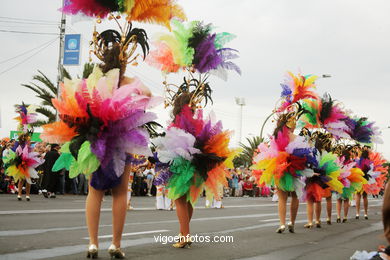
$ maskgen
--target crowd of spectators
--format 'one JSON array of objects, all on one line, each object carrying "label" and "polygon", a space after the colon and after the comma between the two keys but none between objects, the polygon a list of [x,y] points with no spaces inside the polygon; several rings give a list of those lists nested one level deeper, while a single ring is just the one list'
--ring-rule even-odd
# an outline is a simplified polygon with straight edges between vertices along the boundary
[{"label": "crowd of spectators", "polygon": [[[52,172],[52,167],[54,163],[59,156],[59,146],[55,144],[51,145],[44,142],[32,143],[34,149],[45,162],[37,168],[39,179],[34,179],[31,188],[31,194],[42,194],[46,197],[55,198],[56,195],[71,194],[88,195],[88,182],[84,174],[80,174],[77,178],[70,179],[69,174],[65,169],[57,172]],[[229,169],[231,177],[228,181],[228,186],[224,190],[224,196],[229,197],[247,197],[268,196],[271,192],[265,192],[264,188],[257,187],[255,180],[250,170],[245,168],[238,168],[236,169]],[[134,180],[132,186],[133,196],[156,196],[156,188],[153,184],[153,180],[155,175],[153,164],[148,164],[138,168],[134,174]],[[18,190],[15,182],[12,177],[6,175],[4,165],[2,160],[0,160],[0,194],[17,194]],[[14,149],[15,141],[4,137],[0,144],[1,157],[3,157],[8,153],[10,149]]]}]

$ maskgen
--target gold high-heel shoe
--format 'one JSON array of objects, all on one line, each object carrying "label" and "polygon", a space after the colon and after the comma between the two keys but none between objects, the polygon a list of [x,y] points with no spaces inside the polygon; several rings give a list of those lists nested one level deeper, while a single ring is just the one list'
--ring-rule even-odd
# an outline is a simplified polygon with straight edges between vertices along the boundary
[{"label": "gold high-heel shoe", "polygon": [[295,233],[294,227],[294,223],[293,225],[291,221],[289,224],[288,222],[288,229],[290,233]]},{"label": "gold high-heel shoe", "polygon": [[304,225],[304,229],[305,228],[311,229],[313,226],[313,224],[312,223],[308,223]]},{"label": "gold high-heel shoe", "polygon": [[95,244],[91,244],[88,249],[87,254],[87,258],[91,258],[93,259],[98,258],[98,249],[96,245]]},{"label": "gold high-heel shoe", "polygon": [[109,248],[108,247],[108,252],[110,255],[111,259],[123,259],[125,258],[125,254],[121,249],[116,247],[115,245],[111,244]]},{"label": "gold high-heel shoe", "polygon": [[276,233],[283,233],[285,231],[286,227],[285,225],[280,225],[278,229],[277,228]]},{"label": "gold high-heel shoe", "polygon": [[192,243],[191,238],[190,240],[190,235],[186,236],[181,236],[183,235],[179,234],[179,242],[176,243],[172,245],[173,247],[178,248],[190,248]]}]

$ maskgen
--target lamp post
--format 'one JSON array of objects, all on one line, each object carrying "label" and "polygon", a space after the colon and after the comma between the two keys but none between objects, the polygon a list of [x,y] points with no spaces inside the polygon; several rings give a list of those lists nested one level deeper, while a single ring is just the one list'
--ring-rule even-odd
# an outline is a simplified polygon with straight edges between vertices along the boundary
[{"label": "lamp post", "polygon": [[242,142],[241,141],[242,135],[242,118],[243,106],[245,106],[246,105],[245,100],[243,97],[235,97],[235,100],[236,104],[240,106],[239,120],[239,124],[238,139],[238,143]]}]

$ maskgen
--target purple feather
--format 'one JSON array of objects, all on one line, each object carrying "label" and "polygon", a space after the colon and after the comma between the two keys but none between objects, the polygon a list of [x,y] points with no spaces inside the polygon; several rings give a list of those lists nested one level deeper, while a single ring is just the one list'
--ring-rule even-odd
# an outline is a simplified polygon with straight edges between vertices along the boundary
[{"label": "purple feather", "polygon": [[195,50],[195,54],[194,59],[196,61],[194,65],[197,70],[201,73],[204,73],[217,68],[222,62],[222,58],[218,54],[214,43],[216,35],[214,34],[213,34],[204,39],[203,41],[199,43]]},{"label": "purple feather", "polygon": [[281,97],[288,97],[289,99],[289,101],[291,101],[291,97],[292,91],[288,85],[284,84],[280,84],[283,90],[282,89]]},{"label": "purple feather", "polygon": [[156,162],[155,167],[155,171],[157,174],[154,180],[154,185],[165,185],[173,174],[169,169],[169,164],[166,163]]},{"label": "purple feather", "polygon": [[126,164],[131,164],[135,166],[140,165],[145,163],[147,159],[145,158],[147,157],[143,157],[137,158],[133,155],[135,154],[127,154],[126,160]]}]

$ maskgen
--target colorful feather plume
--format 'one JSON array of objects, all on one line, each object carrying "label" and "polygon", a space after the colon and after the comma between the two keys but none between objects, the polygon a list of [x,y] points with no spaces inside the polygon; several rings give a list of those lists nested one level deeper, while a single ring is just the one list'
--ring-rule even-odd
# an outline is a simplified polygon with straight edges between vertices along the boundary
[{"label": "colorful feather plume", "polygon": [[73,156],[72,164],[69,166],[72,178],[81,173],[89,175],[97,170],[102,179],[97,183],[104,184],[104,177],[110,168],[117,179],[122,175],[126,161],[126,153],[146,155],[151,154],[148,147],[149,137],[147,130],[143,126],[147,123],[152,121],[157,117],[152,113],[144,111],[156,103],[158,98],[143,96],[140,87],[142,83],[138,80],[118,88],[119,70],[115,69],[104,75],[97,66],[87,80],[86,79],[71,81],[67,80],[61,86],[61,98],[52,100],[61,118],[61,123],[58,122],[44,126],[44,131],[42,135],[43,140],[52,141],[66,141],[67,152]]},{"label": "colorful feather plume", "polygon": [[364,117],[359,117],[361,118],[350,118],[345,120],[346,124],[348,125],[350,130],[349,130],[348,134],[350,135],[352,139],[358,142],[367,144],[378,143],[383,143],[383,142],[380,137],[381,132],[380,132],[379,128],[375,126],[373,122],[368,121],[368,118]]},{"label": "colorful feather plume", "polygon": [[340,171],[340,166],[337,160],[337,155],[323,151],[322,153],[317,153],[317,160],[318,164],[315,166],[313,168],[314,173],[312,177],[306,178],[306,188],[305,186],[306,193],[305,195],[306,199],[311,200],[316,202],[321,201],[322,197],[326,197],[330,195],[330,190],[335,191],[339,193],[342,193],[344,187],[339,178],[341,170]]},{"label": "colorful feather plume", "polygon": [[359,192],[365,191],[368,194],[376,195],[379,194],[380,190],[384,188],[387,177],[388,171],[387,173],[388,168],[382,165],[387,161],[383,159],[381,154],[370,150],[368,158],[362,157],[357,160],[356,165],[364,173],[364,177],[367,181],[367,183],[363,185],[362,189]]},{"label": "colorful feather plume", "polygon": [[90,17],[103,18],[107,17],[111,13],[125,14],[128,21],[136,21],[163,25],[170,28],[170,21],[174,18],[184,20],[186,19],[183,9],[173,0],[68,0],[65,5],[61,10],[67,14],[82,14]]},{"label": "colorful feather plume", "polygon": [[348,118],[349,118],[341,108],[339,104],[335,103],[332,99],[329,94],[324,94],[321,99],[306,99],[302,101],[302,106],[305,112],[300,119],[303,123],[301,125],[307,128],[322,128],[326,130],[333,135],[336,139],[344,138],[351,139],[350,135],[348,134],[351,130],[347,122]]},{"label": "colorful feather plume", "polygon": [[18,126],[18,130],[23,132],[26,133],[27,131],[32,129],[32,128],[31,124],[35,123],[37,120],[38,115],[35,111],[35,107],[31,105],[27,106],[23,103],[21,104],[23,105],[15,105],[15,110],[19,115],[18,117],[14,118],[14,119],[18,121],[19,125]]},{"label": "colorful feather plume", "polygon": [[6,174],[13,177],[16,183],[17,182],[24,179],[31,184],[31,179],[39,178],[36,170],[35,169],[44,162],[40,157],[38,153],[32,151],[32,149],[26,144],[23,148],[20,144],[17,148],[15,152],[11,151],[9,153],[3,160],[6,166]]},{"label": "colorful feather plume", "polygon": [[316,88],[315,81],[318,77],[313,75],[300,75],[302,74],[295,75],[291,72],[287,72],[285,82],[281,84],[282,89],[283,89],[281,94],[282,102],[278,110],[280,112],[284,111],[288,108],[293,104],[301,100],[310,99],[318,99],[317,94],[313,90]]},{"label": "colorful feather plume", "polygon": [[251,168],[254,170],[260,170],[261,174],[258,180],[259,185],[275,186],[284,191],[295,191],[300,195],[302,192],[303,186],[300,179],[306,175],[310,175],[310,173],[306,171],[308,161],[311,161],[310,157],[313,157],[313,149],[304,141],[304,137],[291,135],[287,127],[283,127],[276,137],[271,137],[271,138],[268,144],[263,143],[258,146],[259,153],[254,158],[254,164]]},{"label": "colorful feather plume", "polygon": [[216,34],[212,32],[212,25],[196,21],[185,24],[175,19],[172,23],[174,28],[171,34],[165,34],[158,37],[155,44],[156,49],[151,51],[146,61],[151,65],[161,70],[166,73],[176,72],[181,68],[192,68],[201,73],[208,73],[217,75],[226,80],[227,74],[227,70],[233,70],[241,74],[240,68],[230,60],[238,58],[237,50],[223,47],[225,44],[234,39],[234,35],[227,33],[222,33]]}]

